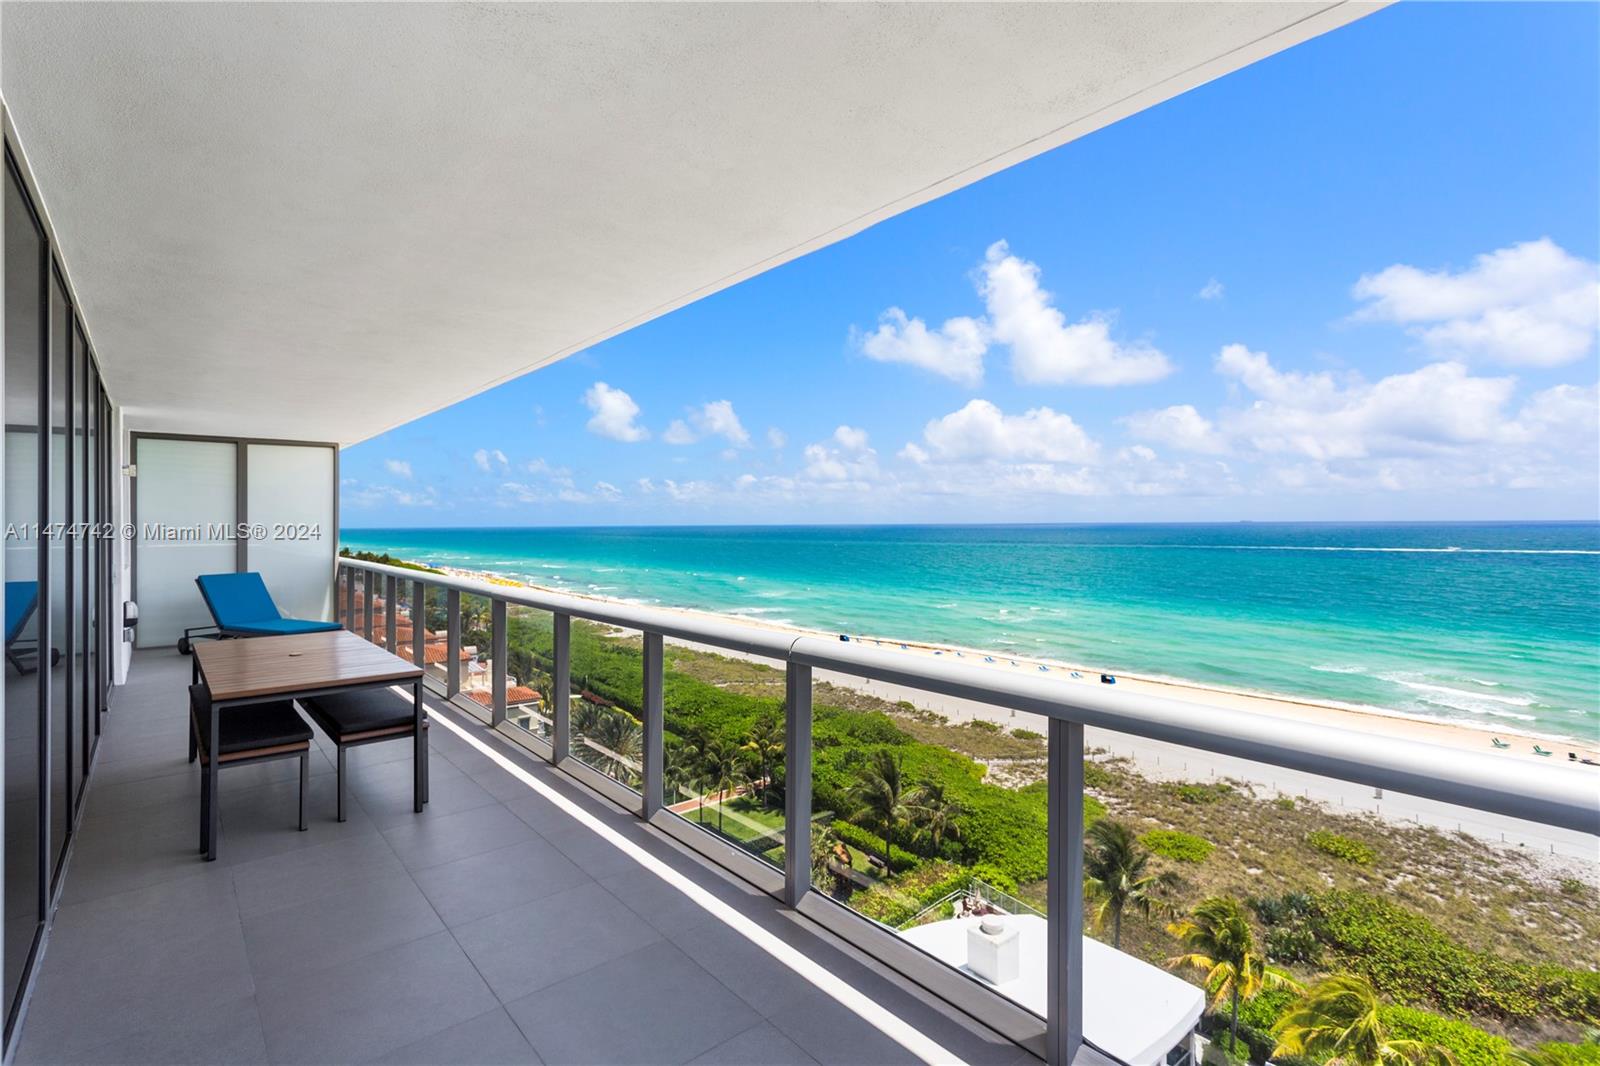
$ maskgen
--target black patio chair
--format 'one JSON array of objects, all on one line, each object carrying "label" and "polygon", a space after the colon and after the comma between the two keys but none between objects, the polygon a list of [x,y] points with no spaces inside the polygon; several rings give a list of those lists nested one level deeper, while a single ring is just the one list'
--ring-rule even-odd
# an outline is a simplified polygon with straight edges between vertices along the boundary
[{"label": "black patio chair", "polygon": [[[307,830],[305,802],[309,773],[309,754],[313,731],[295,710],[292,701],[285,700],[225,709],[219,715],[218,769],[296,757],[300,760],[298,830]],[[198,683],[189,688],[191,721],[189,761],[199,758],[202,768],[200,850],[203,854],[211,851],[209,836],[211,805],[220,801],[211,791],[209,771],[211,698],[207,684]]]}]

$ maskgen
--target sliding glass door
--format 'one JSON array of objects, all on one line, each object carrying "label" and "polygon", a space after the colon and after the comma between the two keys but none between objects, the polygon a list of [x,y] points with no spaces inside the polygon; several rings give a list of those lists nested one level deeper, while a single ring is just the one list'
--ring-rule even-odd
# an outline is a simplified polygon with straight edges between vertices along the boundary
[{"label": "sliding glass door", "polygon": [[3,483],[5,618],[4,695],[4,1010],[7,1041],[70,842],[99,734],[99,712],[105,707],[111,644],[104,623],[109,603],[110,542],[101,524],[109,517],[111,452],[106,431],[111,411],[84,326],[8,147],[4,196],[4,411]]}]

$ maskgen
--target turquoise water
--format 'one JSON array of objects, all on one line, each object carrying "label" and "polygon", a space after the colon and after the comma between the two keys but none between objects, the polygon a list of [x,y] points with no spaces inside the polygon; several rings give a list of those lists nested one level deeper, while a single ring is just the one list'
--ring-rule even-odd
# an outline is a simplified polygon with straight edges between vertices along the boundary
[{"label": "turquoise water", "polygon": [[354,529],[342,531],[343,546],[477,570],[577,592],[747,616],[825,630],[978,647],[1017,657],[1046,657],[1101,668],[1385,709],[1512,730],[1594,739],[1600,731],[1600,524],[1244,524],[1214,525],[504,529]]}]

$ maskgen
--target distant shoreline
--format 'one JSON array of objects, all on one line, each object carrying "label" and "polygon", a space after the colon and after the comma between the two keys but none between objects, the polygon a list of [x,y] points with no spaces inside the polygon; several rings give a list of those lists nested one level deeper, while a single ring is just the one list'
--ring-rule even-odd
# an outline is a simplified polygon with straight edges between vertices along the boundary
[{"label": "distant shoreline", "polygon": [[[1570,763],[1568,751],[1600,762],[1600,745],[1561,734],[1544,733],[1511,726],[1482,727],[1476,723],[1440,719],[1385,709],[1229,688],[1165,676],[1120,672],[1114,674],[1119,684],[1174,700],[1219,706],[1345,728],[1374,735],[1416,740],[1463,750],[1489,752],[1535,766]],[[1013,657],[997,651],[866,634],[848,634],[851,638],[888,647],[904,646],[907,654],[951,656],[976,667],[1037,672],[1042,665],[1065,684],[1099,684],[1100,669],[1043,657]],[[568,589],[557,589],[511,578],[497,572],[427,563],[443,573],[510,587],[593,601],[598,604],[629,606],[627,600]],[[776,632],[835,639],[841,634],[785,623],[774,623],[747,615],[665,606],[658,609]],[[1539,757],[1531,749],[1538,740],[1560,748],[1555,756]],[[1490,739],[1496,736],[1509,737],[1510,749],[1494,749]],[[868,681],[840,677],[833,680],[857,687],[871,686]],[[707,647],[718,654],[740,657],[737,652]],[[969,710],[954,717],[985,716]]]}]

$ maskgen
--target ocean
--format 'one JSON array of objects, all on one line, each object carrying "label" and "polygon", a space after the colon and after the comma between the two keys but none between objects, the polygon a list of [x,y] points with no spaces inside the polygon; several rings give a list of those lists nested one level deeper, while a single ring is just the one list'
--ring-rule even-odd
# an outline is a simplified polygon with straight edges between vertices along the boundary
[{"label": "ocean", "polygon": [[1600,734],[1600,523],[1472,524],[1237,524],[1189,525],[343,529],[342,546],[475,570],[569,591],[750,617],[828,631],[968,646],[1022,658],[1049,658],[1090,667],[1475,724],[1493,729],[1593,740]]}]

